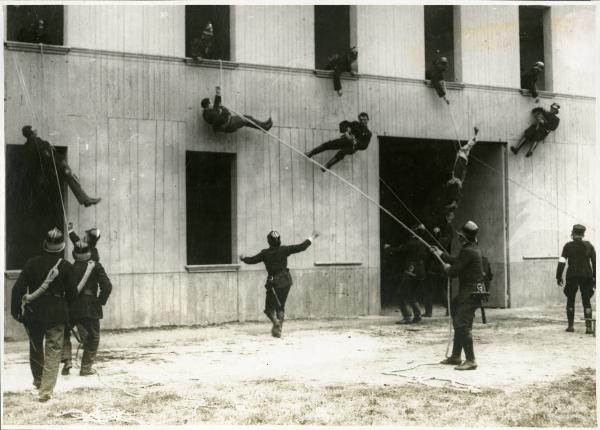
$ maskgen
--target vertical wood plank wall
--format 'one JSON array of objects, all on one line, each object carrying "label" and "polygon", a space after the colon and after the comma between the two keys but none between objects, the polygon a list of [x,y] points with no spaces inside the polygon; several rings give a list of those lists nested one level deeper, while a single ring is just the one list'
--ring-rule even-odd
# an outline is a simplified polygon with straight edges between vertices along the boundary
[{"label": "vertical wood plank wall", "polygon": [[[237,251],[251,254],[266,246],[265,235],[273,227],[281,232],[285,243],[302,241],[314,228],[323,234],[309,250],[290,259],[295,284],[288,306],[290,317],[350,316],[379,313],[379,210],[338,181],[324,174],[287,148],[257,131],[245,129],[233,135],[215,134],[201,120],[200,98],[212,96],[219,81],[219,69],[189,66],[179,59],[113,54],[107,52],[74,50],[66,55],[44,54],[5,49],[5,144],[22,144],[21,127],[28,122],[36,125],[41,135],[55,144],[68,146],[69,161],[87,190],[104,198],[100,205],[81,209],[69,193],[67,214],[80,231],[95,225],[105,230],[98,250],[115,286],[103,324],[105,328],[208,323],[262,319],[265,274],[262,265],[242,267],[239,272],[186,273],[185,150],[229,152],[237,154]],[[314,76],[306,67],[284,70],[241,63],[235,70],[223,70],[224,104],[262,119],[272,115],[275,125],[273,133],[303,152],[337,135],[337,123],[362,111],[370,113],[373,135],[441,139],[455,139],[448,109],[428,86],[422,85],[418,62],[403,69],[413,80],[370,75],[344,82],[344,95],[341,99],[333,92],[331,80]],[[523,257],[556,257],[574,222],[582,222],[595,229],[593,165],[595,134],[594,99],[564,95],[541,100],[545,106],[554,101],[561,103],[561,126],[531,158],[508,156],[508,177],[510,272],[512,306],[535,304],[540,299],[559,300],[559,293],[548,293],[555,260],[523,260]],[[480,140],[514,144],[529,123],[533,101],[512,88],[467,85],[464,89],[448,92],[461,136],[467,137],[476,123],[481,129]],[[143,20],[125,27],[159,28],[175,40],[159,42],[161,54],[183,56],[176,24],[183,22],[181,7],[127,6],[132,17],[143,11]],[[335,167],[337,172],[377,200],[379,193],[378,145],[375,137],[368,150],[349,157]],[[119,42],[98,40],[107,33],[93,28],[106,23],[85,6],[67,6],[70,27],[85,19],[95,40],[78,37],[87,48],[104,46],[150,53],[154,42],[146,29],[140,43],[118,36]],[[271,16],[257,6],[255,17],[265,25],[246,24],[247,38],[237,31],[236,43],[258,49],[244,54],[250,63],[260,62],[259,48],[263,30],[272,35]],[[391,19],[370,6],[359,6],[357,12],[359,50],[367,28],[376,28],[376,19]],[[293,34],[312,39],[306,5],[292,8],[303,18]],[[304,52],[302,63],[312,62],[311,43],[290,36],[286,41]],[[31,113],[20,85],[15,60],[24,76],[35,114]],[[360,266],[342,267],[314,266],[315,262],[359,262]],[[392,74],[399,62],[395,59],[372,72]],[[396,39],[385,36],[377,49],[383,54]],[[8,316],[6,323],[6,336],[16,333],[17,327]],[[111,6],[100,13],[123,19]],[[400,59],[421,53],[396,52]],[[325,162],[331,154],[326,152],[315,159]],[[76,30],[68,40],[75,48]],[[418,49],[405,43],[398,50]],[[5,296],[14,282],[6,280]],[[404,16],[394,10],[394,21]],[[412,6],[409,13],[420,14]]]}]

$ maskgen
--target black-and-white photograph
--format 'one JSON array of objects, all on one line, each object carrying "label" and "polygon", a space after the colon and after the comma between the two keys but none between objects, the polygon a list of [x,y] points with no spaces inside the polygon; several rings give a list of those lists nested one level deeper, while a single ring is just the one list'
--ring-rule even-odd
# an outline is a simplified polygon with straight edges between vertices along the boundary
[{"label": "black-and-white photograph", "polygon": [[255,425],[475,427],[597,427],[596,366],[596,252],[598,235],[596,111],[600,19],[597,2],[430,1],[377,4],[366,2],[300,2],[289,4],[178,2],[1,2],[4,43],[1,202],[0,269],[3,273],[2,428]]}]

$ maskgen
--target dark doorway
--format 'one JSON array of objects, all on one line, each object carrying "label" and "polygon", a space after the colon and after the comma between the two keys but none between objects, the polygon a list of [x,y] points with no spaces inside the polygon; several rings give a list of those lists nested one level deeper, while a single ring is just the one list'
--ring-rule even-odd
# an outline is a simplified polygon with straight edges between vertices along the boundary
[{"label": "dark doorway", "polygon": [[[194,5],[185,7],[186,57],[192,57],[201,56],[207,59],[217,59],[229,61],[231,59],[230,50],[230,9],[228,5],[217,6],[217,5]],[[213,35],[208,42],[202,42],[202,36],[209,21],[211,22],[213,30]],[[199,50],[203,43],[207,44],[207,50],[201,54],[193,51]]]},{"label": "dark doorway", "polygon": [[[545,62],[544,55],[544,15],[548,8],[544,7],[526,6],[519,6],[519,33],[520,53],[521,87],[524,87],[523,77],[525,73],[529,71],[534,64],[539,61]],[[538,89],[542,90],[546,89],[545,80],[544,76],[545,72],[541,72],[538,76],[537,81],[537,85]]]},{"label": "dark doorway", "polygon": [[219,153],[186,151],[186,158],[187,256],[187,265],[232,264],[233,234],[233,227],[232,210],[234,198],[233,187],[235,175],[235,155]]},{"label": "dark doorway", "polygon": [[63,45],[64,11],[63,6],[35,5],[30,6],[7,6],[7,40],[14,41],[32,43],[40,43],[52,45]]},{"label": "dark doorway", "polygon": [[315,6],[315,69],[325,69],[328,63],[330,58],[336,54],[343,55],[351,48],[350,43],[350,6]]},{"label": "dark doorway", "polygon": [[[441,206],[443,185],[450,178],[456,152],[455,148],[456,142],[444,140],[380,137],[380,177],[386,184],[380,183],[380,204],[397,216],[402,222],[411,227],[421,222],[431,231],[443,216]],[[502,274],[505,268],[504,225],[504,191],[503,144],[479,142],[472,151],[462,197],[453,224],[455,231],[468,218],[475,220],[481,226],[486,225],[482,230],[481,238],[482,248],[498,274],[493,283],[493,288],[501,289],[504,301],[505,279]],[[397,305],[396,289],[399,281],[401,261],[385,253],[383,247],[386,243],[396,246],[403,244],[411,235],[384,213],[380,211],[381,275],[381,307]],[[495,173],[480,164],[475,158],[491,164],[500,173]],[[496,223],[494,228],[487,228],[487,224]],[[436,301],[441,304],[441,293]],[[458,250],[456,243],[452,250]]]},{"label": "dark doorway", "polygon": [[[5,148],[5,169],[6,191],[5,195],[6,215],[6,270],[18,270],[22,269],[27,259],[40,254],[42,250],[42,242],[47,232],[55,226],[65,231],[60,196],[54,172],[45,171],[43,166],[35,160],[26,159],[25,145],[8,144]],[[67,153],[67,147],[55,147],[66,159]],[[63,196],[67,196],[64,182],[61,186]]]},{"label": "dark doorway", "polygon": [[434,6],[424,6],[425,53],[425,70],[430,69],[435,58],[442,56],[448,58],[448,68],[445,74],[445,80],[450,81],[455,81],[454,58],[454,11],[453,6],[444,6],[436,5]]}]

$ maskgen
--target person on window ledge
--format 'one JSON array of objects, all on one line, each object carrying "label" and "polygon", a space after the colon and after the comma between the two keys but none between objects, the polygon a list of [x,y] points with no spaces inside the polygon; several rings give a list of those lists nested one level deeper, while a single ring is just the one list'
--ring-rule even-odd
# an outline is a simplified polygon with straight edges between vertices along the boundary
[{"label": "person on window ledge", "polygon": [[263,129],[267,131],[272,127],[273,123],[270,117],[267,121],[260,121],[249,115],[240,116],[231,114],[227,108],[221,105],[220,87],[217,86],[214,101],[214,105],[211,106],[209,98],[204,98],[201,102],[201,107],[204,109],[202,114],[205,121],[212,126],[214,132],[219,132],[232,133],[243,127],[248,127],[258,129]]},{"label": "person on window ledge", "polygon": [[345,53],[341,55],[340,54],[336,54],[331,57],[325,67],[325,70],[333,70],[333,77],[334,89],[338,94],[338,95],[342,97],[341,74],[345,72],[350,73],[353,77],[355,74],[352,68],[352,64],[357,60],[358,53],[356,48],[352,47]]},{"label": "person on window ledge", "polygon": [[443,56],[438,56],[433,62],[431,68],[426,71],[426,79],[430,80],[431,84],[437,93],[439,97],[444,99],[445,103],[449,105],[450,103],[446,96],[446,87],[444,77],[444,73],[447,69],[448,65],[448,59]]},{"label": "person on window ledge", "polygon": [[213,26],[210,20],[204,28],[200,37],[194,38],[192,42],[191,55],[194,60],[199,62],[203,59],[208,59],[212,58],[214,41],[214,37]]},{"label": "person on window ledge", "polygon": [[285,312],[285,306],[288,295],[293,282],[287,266],[287,258],[291,255],[306,250],[319,235],[315,230],[306,240],[299,244],[286,246],[281,245],[281,237],[277,231],[271,231],[267,236],[267,241],[270,247],[262,250],[256,255],[251,257],[247,257],[242,254],[239,256],[240,260],[247,264],[255,264],[264,262],[268,275],[265,286],[266,290],[265,308],[264,312],[273,324],[271,332],[274,337],[281,337],[282,328]]},{"label": "person on window ledge", "polygon": [[[28,124],[22,128],[22,135],[27,139],[25,143],[26,164],[29,172],[29,177],[36,176],[38,181],[56,181],[55,167],[61,181],[66,181],[69,187],[75,196],[80,205],[87,207],[94,205],[100,202],[102,198],[89,197],[82,187],[76,175],[72,171],[64,157],[56,151],[54,147],[48,142],[43,140],[37,136],[37,131]],[[41,172],[37,171],[41,168]]]},{"label": "person on window ledge", "polygon": [[45,20],[41,19],[36,19],[30,26],[29,28],[22,28],[19,32],[18,37],[18,41],[22,42],[40,44],[50,44],[50,39],[46,31],[46,25]]},{"label": "person on window ledge", "polygon": [[346,155],[350,155],[360,150],[367,150],[372,134],[368,128],[369,117],[366,112],[361,112],[358,116],[358,121],[343,121],[339,124],[339,128],[341,135],[338,139],[328,141],[308,152],[304,154],[310,158],[326,150],[339,150],[326,164],[325,168],[321,168],[322,172],[328,169],[343,159]]},{"label": "person on window ledge", "polygon": [[532,114],[536,122],[526,129],[518,144],[510,147],[511,151],[516,155],[524,144],[530,142],[530,148],[526,154],[526,157],[531,157],[539,142],[544,140],[550,132],[556,130],[558,127],[560,120],[557,115],[561,106],[554,102],[551,106],[549,111],[541,107],[532,108]]},{"label": "person on window ledge", "polygon": [[532,97],[536,99],[536,103],[539,101],[538,97],[538,93],[537,82],[539,74],[544,71],[544,62],[538,61],[526,72],[522,75],[521,80],[523,89],[529,90]]}]

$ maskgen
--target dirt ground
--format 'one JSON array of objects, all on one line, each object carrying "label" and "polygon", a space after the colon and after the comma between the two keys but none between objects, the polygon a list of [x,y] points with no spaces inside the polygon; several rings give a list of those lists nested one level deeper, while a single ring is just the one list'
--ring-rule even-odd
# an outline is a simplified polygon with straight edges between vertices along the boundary
[{"label": "dirt ground", "polygon": [[[566,333],[562,306],[542,309],[487,310],[489,323],[482,326],[478,312],[474,329],[475,349],[479,369],[468,372],[455,371],[453,367],[436,364],[445,354],[448,336],[447,318],[438,316],[410,326],[395,325],[398,314],[342,320],[308,320],[286,321],[282,339],[270,338],[268,322],[102,333],[97,366],[99,376],[81,377],[73,370],[70,376],[59,376],[54,397],[48,404],[37,404],[27,360],[28,342],[5,342],[2,378],[4,425],[159,424],[238,424],[397,425],[510,426],[576,426],[595,427],[597,423],[595,382],[596,338],[584,333],[583,321],[577,316],[576,333]],[[434,312],[441,316],[444,310],[437,308]]]}]

